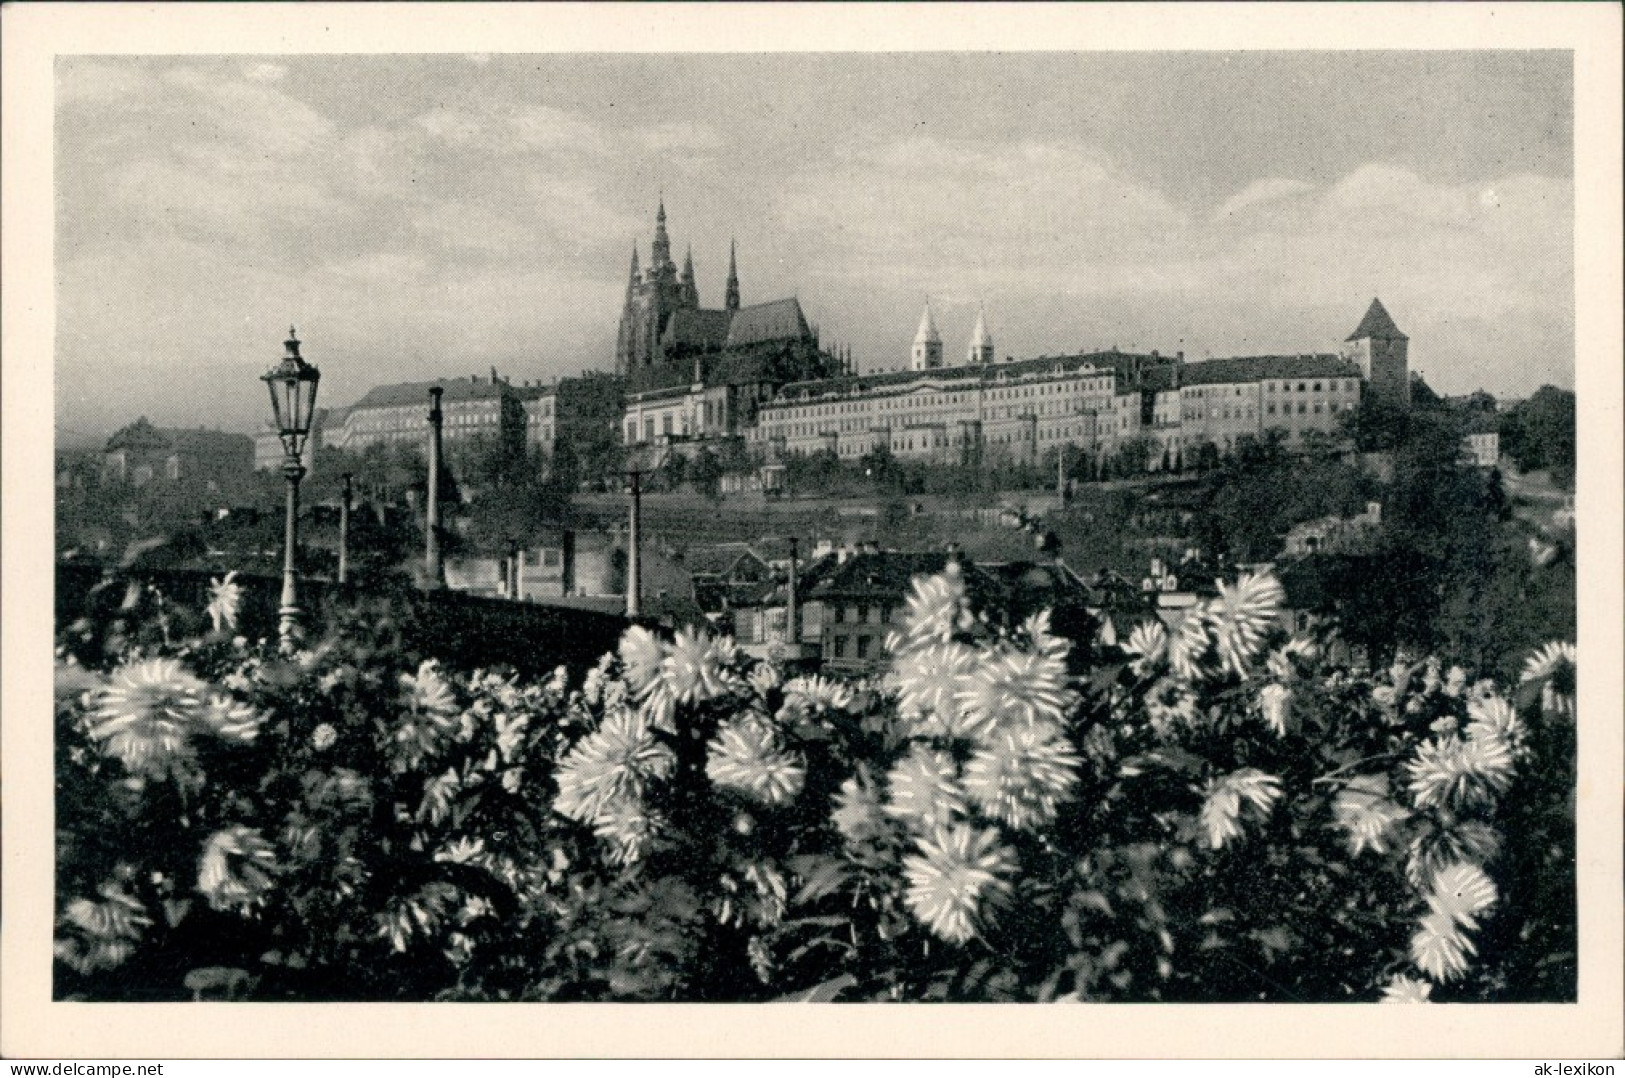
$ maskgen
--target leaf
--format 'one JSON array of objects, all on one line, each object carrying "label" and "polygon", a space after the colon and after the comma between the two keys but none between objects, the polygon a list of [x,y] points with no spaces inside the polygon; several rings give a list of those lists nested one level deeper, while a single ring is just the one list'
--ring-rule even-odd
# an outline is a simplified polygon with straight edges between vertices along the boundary
[{"label": "leaf", "polygon": [[805,877],[805,881],[795,896],[794,903],[798,905],[816,901],[838,891],[851,875],[849,867],[841,860],[834,858],[820,858],[815,865],[807,867],[797,866],[797,871]]},{"label": "leaf", "polygon": [[845,974],[821,983],[809,989],[780,997],[772,1001],[782,1003],[832,1003],[841,992],[858,984],[857,979],[850,974]]}]

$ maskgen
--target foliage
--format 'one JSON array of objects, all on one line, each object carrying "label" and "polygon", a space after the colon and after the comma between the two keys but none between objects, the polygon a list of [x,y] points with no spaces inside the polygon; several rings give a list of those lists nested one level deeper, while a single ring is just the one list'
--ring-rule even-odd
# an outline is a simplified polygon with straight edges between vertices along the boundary
[{"label": "foliage", "polygon": [[334,612],[325,635],[281,652],[234,637],[232,580],[221,578],[191,637],[136,632],[108,665],[62,655],[58,671],[58,996],[101,999],[231,998],[329,1000],[1445,1000],[1574,998],[1572,754],[1574,718],[1573,647],[1555,644],[1532,657],[1513,695],[1433,661],[1405,657],[1379,672],[1344,668],[1278,629],[1281,586],[1267,574],[1230,581],[1172,631],[1148,624],[1083,671],[1044,613],[1013,624],[973,611],[956,567],[915,583],[883,678],[847,684],[750,661],[729,640],[685,630],[668,639],[636,627],[581,680],[462,670],[410,654],[374,611]]},{"label": "foliage", "polygon": [[1549,468],[1554,482],[1566,489],[1573,489],[1576,458],[1576,429],[1575,396],[1573,392],[1547,385],[1541,387],[1532,397],[1515,405],[1501,416],[1499,430],[1501,451],[1516,463],[1521,472]]}]

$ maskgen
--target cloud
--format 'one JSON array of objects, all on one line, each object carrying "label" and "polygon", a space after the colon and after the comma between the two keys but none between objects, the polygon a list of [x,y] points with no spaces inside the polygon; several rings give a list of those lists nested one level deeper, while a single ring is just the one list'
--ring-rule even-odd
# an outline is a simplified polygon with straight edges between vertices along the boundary
[{"label": "cloud", "polygon": [[1213,215],[1214,222],[1220,221],[1259,207],[1277,203],[1314,190],[1313,185],[1303,181],[1280,178],[1267,178],[1255,181],[1225,201]]},{"label": "cloud", "polygon": [[262,62],[251,65],[245,69],[244,76],[251,80],[261,82],[279,82],[289,73],[287,67],[281,64],[266,62]]}]

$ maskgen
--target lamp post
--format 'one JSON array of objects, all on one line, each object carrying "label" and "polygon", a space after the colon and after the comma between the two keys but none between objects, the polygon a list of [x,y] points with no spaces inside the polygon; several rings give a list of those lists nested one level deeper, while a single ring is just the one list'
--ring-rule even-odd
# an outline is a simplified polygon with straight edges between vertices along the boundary
[{"label": "lamp post", "polygon": [[286,353],[278,365],[262,376],[271,396],[274,422],[284,449],[283,473],[287,483],[283,584],[279,614],[279,635],[284,646],[290,646],[298,634],[303,613],[298,600],[297,573],[297,550],[298,486],[306,471],[302,458],[312,422],[320,372],[302,359],[295,330],[291,326],[289,338],[285,343]]},{"label": "lamp post", "polygon": [[440,539],[439,475],[441,467],[443,414],[441,404],[444,388],[438,385],[430,388],[431,407],[428,417],[430,436],[426,499],[426,568],[424,586],[425,590],[437,590],[444,587],[445,581]]},{"label": "lamp post", "polygon": [[348,542],[350,518],[352,503],[352,474],[347,472],[342,475],[343,486],[340,513],[340,520],[338,562],[338,584],[342,587],[348,584]]}]

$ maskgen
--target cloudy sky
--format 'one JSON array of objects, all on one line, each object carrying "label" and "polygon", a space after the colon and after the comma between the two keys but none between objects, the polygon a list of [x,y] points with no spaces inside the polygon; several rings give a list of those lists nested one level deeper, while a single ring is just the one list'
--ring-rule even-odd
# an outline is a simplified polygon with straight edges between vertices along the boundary
[{"label": "cloudy sky", "polygon": [[378,382],[499,371],[526,380],[609,367],[632,246],[647,260],[656,199],[663,190],[677,259],[691,243],[703,303],[720,306],[729,239],[736,238],[745,303],[796,295],[827,341],[848,342],[865,369],[901,365],[928,295],[951,358],[960,357],[981,302],[1000,354],[1019,357],[1114,345],[1202,356],[1333,349],[1378,295],[1411,339],[1412,364],[1440,391],[1524,395],[1546,382],[1573,385],[1572,86],[1568,53],[969,53],[800,55],[81,57],[58,60],[56,120],[57,424],[63,437],[103,434],[143,412],[159,423],[252,428],[266,408],[256,376],[275,361],[290,322],[323,372],[323,403],[348,404]]}]

